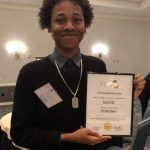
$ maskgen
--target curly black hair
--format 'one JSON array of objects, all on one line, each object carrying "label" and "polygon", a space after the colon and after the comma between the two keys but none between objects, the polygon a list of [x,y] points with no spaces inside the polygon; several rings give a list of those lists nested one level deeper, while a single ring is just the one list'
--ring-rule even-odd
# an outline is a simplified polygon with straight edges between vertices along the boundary
[{"label": "curly black hair", "polygon": [[[62,0],[43,0],[43,3],[38,14],[39,18],[39,22],[41,29],[48,29],[49,31],[50,27],[50,24],[52,11],[54,6],[60,1]],[[92,22],[94,17],[93,13],[93,9],[90,3],[89,4],[89,0],[72,0],[80,6],[83,12],[84,17],[85,25],[86,28],[90,27],[90,26]]]}]

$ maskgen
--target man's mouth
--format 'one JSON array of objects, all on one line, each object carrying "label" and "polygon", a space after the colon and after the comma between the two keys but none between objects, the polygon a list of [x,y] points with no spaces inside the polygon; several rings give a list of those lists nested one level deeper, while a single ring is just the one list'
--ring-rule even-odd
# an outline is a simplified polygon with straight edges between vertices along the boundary
[{"label": "man's mouth", "polygon": [[73,37],[77,35],[73,34],[63,34],[62,36],[69,37]]},{"label": "man's mouth", "polygon": [[64,35],[63,36],[63,37],[68,39],[72,39],[78,37],[74,34],[66,34]]}]

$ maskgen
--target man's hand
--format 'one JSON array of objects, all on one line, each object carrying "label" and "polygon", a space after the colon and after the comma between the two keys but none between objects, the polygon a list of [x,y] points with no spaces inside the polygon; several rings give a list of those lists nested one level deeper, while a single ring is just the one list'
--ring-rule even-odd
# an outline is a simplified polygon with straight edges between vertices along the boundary
[{"label": "man's hand", "polygon": [[86,128],[81,128],[72,133],[65,133],[61,134],[61,141],[64,142],[70,142],[84,144],[90,145],[94,145],[105,141],[111,139],[111,136],[104,136],[90,130]]},{"label": "man's hand", "polygon": [[134,83],[135,87],[134,96],[136,98],[141,94],[145,86],[145,82],[146,83],[142,75],[141,77],[141,74],[138,74],[135,76]]}]

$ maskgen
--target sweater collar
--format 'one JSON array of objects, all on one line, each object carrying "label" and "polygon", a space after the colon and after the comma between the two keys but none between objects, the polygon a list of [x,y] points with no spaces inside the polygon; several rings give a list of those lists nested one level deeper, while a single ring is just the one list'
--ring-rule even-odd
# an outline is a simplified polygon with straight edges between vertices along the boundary
[{"label": "sweater collar", "polygon": [[68,60],[72,60],[78,68],[79,66],[80,68],[81,55],[80,51],[74,55],[71,59],[67,59],[67,58],[63,56],[55,49],[54,51],[50,56],[51,61],[54,62],[54,58],[55,59],[59,67],[62,68]]}]

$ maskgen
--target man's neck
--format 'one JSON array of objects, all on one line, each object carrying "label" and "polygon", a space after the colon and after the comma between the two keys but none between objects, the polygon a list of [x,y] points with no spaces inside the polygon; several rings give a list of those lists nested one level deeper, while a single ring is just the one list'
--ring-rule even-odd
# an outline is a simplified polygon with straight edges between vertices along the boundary
[{"label": "man's neck", "polygon": [[61,53],[59,54],[63,56],[68,59],[69,59],[76,55],[80,50],[79,48],[75,49],[67,49],[63,50],[59,48],[56,47],[55,49],[59,52],[57,53]]}]

